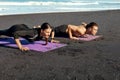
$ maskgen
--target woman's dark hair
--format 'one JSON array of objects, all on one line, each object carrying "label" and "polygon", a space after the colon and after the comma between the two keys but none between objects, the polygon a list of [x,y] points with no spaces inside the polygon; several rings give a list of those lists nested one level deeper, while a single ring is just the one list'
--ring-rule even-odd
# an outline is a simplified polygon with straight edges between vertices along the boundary
[{"label": "woman's dark hair", "polygon": [[98,26],[98,24],[94,22],[92,22],[86,25],[86,29],[92,28],[94,26]]},{"label": "woman's dark hair", "polygon": [[41,29],[44,30],[49,28],[53,28],[52,27],[49,23],[44,23],[41,25]]},{"label": "woman's dark hair", "polygon": [[[46,30],[44,29],[52,28],[52,27],[49,23],[45,22],[47,23],[43,23],[41,26],[41,30]],[[45,38],[46,43],[44,44],[47,45],[48,43],[48,38]]]}]

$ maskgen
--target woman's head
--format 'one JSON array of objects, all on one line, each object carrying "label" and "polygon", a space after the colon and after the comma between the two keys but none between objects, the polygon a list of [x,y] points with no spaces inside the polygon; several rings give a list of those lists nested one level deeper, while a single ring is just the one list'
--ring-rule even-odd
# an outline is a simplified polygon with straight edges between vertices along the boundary
[{"label": "woman's head", "polygon": [[41,26],[41,35],[46,38],[49,38],[50,34],[51,34],[52,28],[50,24],[48,23],[43,23]]},{"label": "woman's head", "polygon": [[86,34],[89,34],[96,35],[96,34],[98,30],[98,25],[94,22],[92,22],[86,25]]}]

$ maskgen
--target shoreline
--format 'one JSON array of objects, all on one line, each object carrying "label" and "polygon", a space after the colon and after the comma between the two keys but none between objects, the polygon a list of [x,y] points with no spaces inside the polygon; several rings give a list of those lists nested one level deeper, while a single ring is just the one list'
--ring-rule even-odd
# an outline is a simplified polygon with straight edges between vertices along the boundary
[{"label": "shoreline", "polygon": [[[80,22],[87,22],[85,23],[93,22],[93,21],[101,25],[100,26],[102,26],[102,23],[103,25],[105,18],[104,20],[105,16],[106,18],[110,18],[106,16],[109,15],[107,16],[114,15],[114,13],[117,14],[120,12],[120,10],[104,10],[100,11],[89,11],[85,12],[87,11],[81,12],[64,12],[48,13],[36,13],[26,14],[22,14],[10,15],[0,16],[0,28],[2,29],[7,28],[15,24],[25,24],[29,26],[30,27],[37,26],[35,25],[40,25],[45,22],[47,22],[51,24],[51,25],[55,27],[62,24],[71,24],[78,25],[82,23]],[[97,18],[94,18],[95,17]],[[102,19],[103,18],[103,21]]]},{"label": "shoreline", "polygon": [[72,13],[85,12],[95,12],[108,11],[116,11],[120,10],[120,9],[109,9],[111,10],[107,9],[109,10],[94,10],[82,11],[62,11],[58,12],[60,11],[47,12],[41,12],[31,13],[33,12],[29,13],[22,13],[10,14],[0,14],[0,18],[2,16],[10,16],[23,15],[27,15],[40,14],[53,14],[51,13],[55,14],[58,13],[56,14],[61,13]]}]

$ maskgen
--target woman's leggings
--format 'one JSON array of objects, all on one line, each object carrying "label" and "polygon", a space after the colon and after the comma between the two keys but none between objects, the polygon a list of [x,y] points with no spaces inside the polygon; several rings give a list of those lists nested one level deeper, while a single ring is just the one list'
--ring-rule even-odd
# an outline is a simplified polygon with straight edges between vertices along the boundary
[{"label": "woman's leggings", "polygon": [[0,35],[3,35],[13,37],[14,36],[14,32],[22,30],[29,30],[29,27],[27,25],[23,24],[16,24],[18,25],[14,25],[9,28],[10,29],[0,30]]}]

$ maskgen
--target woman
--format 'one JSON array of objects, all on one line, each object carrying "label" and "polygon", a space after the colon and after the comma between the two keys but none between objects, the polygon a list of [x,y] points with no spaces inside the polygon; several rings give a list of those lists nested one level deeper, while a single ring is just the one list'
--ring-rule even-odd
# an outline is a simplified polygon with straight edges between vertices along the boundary
[{"label": "woman", "polygon": [[49,38],[51,34],[51,42],[58,42],[53,39],[54,37],[54,31],[52,29],[51,25],[48,23],[43,23],[40,28],[36,28],[30,29],[27,25],[23,24],[17,24],[12,26],[8,29],[4,30],[0,30],[0,35],[4,35],[12,37],[14,37],[14,39],[17,45],[20,50],[25,51],[29,50],[29,48],[27,47],[23,47],[20,41],[19,37],[23,37],[24,38],[30,42],[32,42],[36,40],[42,40],[40,39],[45,38],[46,41],[45,46],[48,42],[48,38]]},{"label": "woman", "polygon": [[84,23],[82,23],[82,24],[78,26],[69,24],[70,25],[61,25],[57,27],[55,27],[54,31],[55,29],[55,36],[68,37],[71,39],[78,40],[79,38],[77,37],[84,36],[86,34],[96,35],[96,34],[98,30],[98,25],[94,22],[92,22],[88,24]]}]

